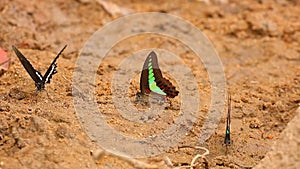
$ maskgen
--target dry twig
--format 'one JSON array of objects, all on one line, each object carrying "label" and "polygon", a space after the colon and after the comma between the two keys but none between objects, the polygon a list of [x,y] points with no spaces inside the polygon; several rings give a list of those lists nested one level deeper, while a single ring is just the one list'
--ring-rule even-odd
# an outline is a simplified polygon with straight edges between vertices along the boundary
[{"label": "dry twig", "polygon": [[200,149],[206,151],[202,154],[197,154],[192,160],[190,165],[188,166],[184,166],[174,167],[171,161],[168,157],[165,157],[164,160],[163,160],[156,164],[149,164],[145,162],[131,158],[130,157],[118,154],[99,149],[95,151],[91,151],[91,155],[93,156],[95,160],[100,160],[104,155],[108,155],[116,157],[122,160],[126,161],[135,168],[140,169],[159,169],[164,168],[177,169],[188,168],[192,169],[197,165],[196,161],[198,158],[202,158],[205,159],[205,156],[209,154],[209,150],[203,147],[195,146],[197,147],[186,147],[189,148]]}]

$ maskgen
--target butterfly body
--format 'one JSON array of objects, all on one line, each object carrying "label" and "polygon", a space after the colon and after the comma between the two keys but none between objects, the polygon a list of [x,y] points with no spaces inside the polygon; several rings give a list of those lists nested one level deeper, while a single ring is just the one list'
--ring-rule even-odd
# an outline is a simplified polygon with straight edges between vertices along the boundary
[{"label": "butterfly body", "polygon": [[163,77],[158,65],[158,61],[157,56],[153,50],[148,56],[145,61],[140,79],[140,89],[142,94],[153,94],[165,97],[168,97],[173,98],[178,95],[179,92],[176,89],[169,80]]},{"label": "butterfly body", "polygon": [[37,90],[41,90],[45,88],[45,84],[48,83],[50,83],[52,76],[53,75],[57,73],[56,68],[57,67],[56,62],[59,57],[63,51],[66,47],[66,45],[65,45],[52,62],[48,69],[44,75],[44,76],[38,71],[36,69],[35,70],[31,64],[18,49],[14,46],[12,46],[13,49],[17,56],[21,62],[23,66],[30,76],[34,81],[37,88]]}]

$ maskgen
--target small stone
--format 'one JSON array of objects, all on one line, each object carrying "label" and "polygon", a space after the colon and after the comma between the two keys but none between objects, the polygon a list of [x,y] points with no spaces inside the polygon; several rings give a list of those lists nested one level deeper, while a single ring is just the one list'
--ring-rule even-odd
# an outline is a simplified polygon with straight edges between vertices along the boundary
[{"label": "small stone", "polygon": [[59,126],[58,127],[56,131],[56,134],[58,138],[73,138],[74,136],[72,132],[71,134],[71,132],[67,126],[68,125],[62,124]]},{"label": "small stone", "polygon": [[300,53],[295,50],[291,49],[287,49],[284,54],[284,57],[288,60],[300,60]]},{"label": "small stone", "polygon": [[10,110],[10,106],[8,105],[2,105],[1,101],[0,103],[0,112],[9,112]]},{"label": "small stone", "polygon": [[261,127],[261,124],[259,120],[255,118],[251,119],[250,122],[249,127],[253,129],[257,129]]},{"label": "small stone", "polygon": [[270,134],[265,138],[269,139],[273,139],[273,136]]},{"label": "small stone", "polygon": [[247,103],[248,103],[248,99],[247,99],[244,97],[242,97],[241,100],[242,102]]},{"label": "small stone", "polygon": [[14,88],[10,90],[9,95],[10,97],[17,100],[21,100],[25,98],[26,96],[24,92],[16,88]]},{"label": "small stone", "polygon": [[47,121],[40,117],[36,116],[32,117],[31,119],[33,126],[34,130],[38,131],[43,132],[47,130]]}]

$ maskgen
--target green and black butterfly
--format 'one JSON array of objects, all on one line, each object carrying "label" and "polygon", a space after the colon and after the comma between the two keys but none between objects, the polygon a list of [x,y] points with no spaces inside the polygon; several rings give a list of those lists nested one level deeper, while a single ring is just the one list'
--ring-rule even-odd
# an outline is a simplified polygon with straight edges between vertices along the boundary
[{"label": "green and black butterfly", "polygon": [[142,94],[150,94],[150,93],[166,97],[173,98],[178,95],[179,92],[176,89],[169,80],[163,77],[158,65],[158,61],[156,53],[153,50],[148,56],[145,61],[143,67],[142,73],[140,79],[140,89]]},{"label": "green and black butterfly", "polygon": [[229,93],[228,100],[228,111],[226,125],[225,137],[224,142],[225,145],[229,145],[231,144],[230,135],[230,130],[231,116],[230,117],[231,109],[231,97]]}]

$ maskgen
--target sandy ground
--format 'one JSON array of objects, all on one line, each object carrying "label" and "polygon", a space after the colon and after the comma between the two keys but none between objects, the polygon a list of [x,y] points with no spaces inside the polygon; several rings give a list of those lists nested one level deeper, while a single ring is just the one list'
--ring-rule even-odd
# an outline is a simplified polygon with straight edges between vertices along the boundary
[{"label": "sandy ground", "polygon": [[[201,160],[196,168],[252,168],[258,164],[257,168],[299,168],[299,111],[296,111],[300,102],[300,2],[295,0],[254,0],[240,1],[236,0],[220,1],[198,1],[194,0],[184,1],[112,1],[117,7],[90,0],[51,1],[47,0],[43,1],[1,0],[0,5],[0,47],[6,51],[11,59],[10,69],[0,72],[0,169],[29,168],[135,168],[125,160],[106,154],[98,160],[94,159],[90,152],[99,149],[98,145],[89,139],[81,126],[74,108],[72,93],[72,77],[77,57],[86,42],[92,34],[106,24],[128,13],[145,12],[161,12],[176,15],[192,23],[205,33],[217,50],[224,66],[228,88],[232,97],[232,111],[231,134],[232,144],[228,149],[223,145],[226,109],[217,131],[202,146],[207,148],[210,152],[205,161]],[[165,153],[142,161],[151,164],[157,164],[167,156],[175,167],[189,164],[198,151],[181,147],[186,144],[196,145],[209,104],[211,91],[208,77],[203,66],[197,67],[193,61],[195,56],[181,44],[171,39],[165,39],[155,35],[151,36],[138,36],[124,40],[114,47],[99,67],[96,79],[96,97],[99,108],[106,117],[108,123],[121,132],[132,137],[145,137],[165,129],[176,116],[180,106],[180,97],[168,101],[167,114],[151,125],[141,126],[123,119],[114,108],[111,96],[111,78],[121,60],[135,51],[144,48],[162,48],[173,52],[182,58],[190,67],[197,80],[202,100],[198,120],[189,134],[180,142]],[[34,84],[11,49],[11,45],[16,45],[38,70],[44,73],[54,57],[65,44],[69,45],[58,61],[58,72],[44,91],[36,93]],[[129,88],[129,95],[132,101],[139,88],[139,77],[134,77]],[[168,168],[165,164],[159,168]],[[165,75],[173,81],[172,77]]]}]

